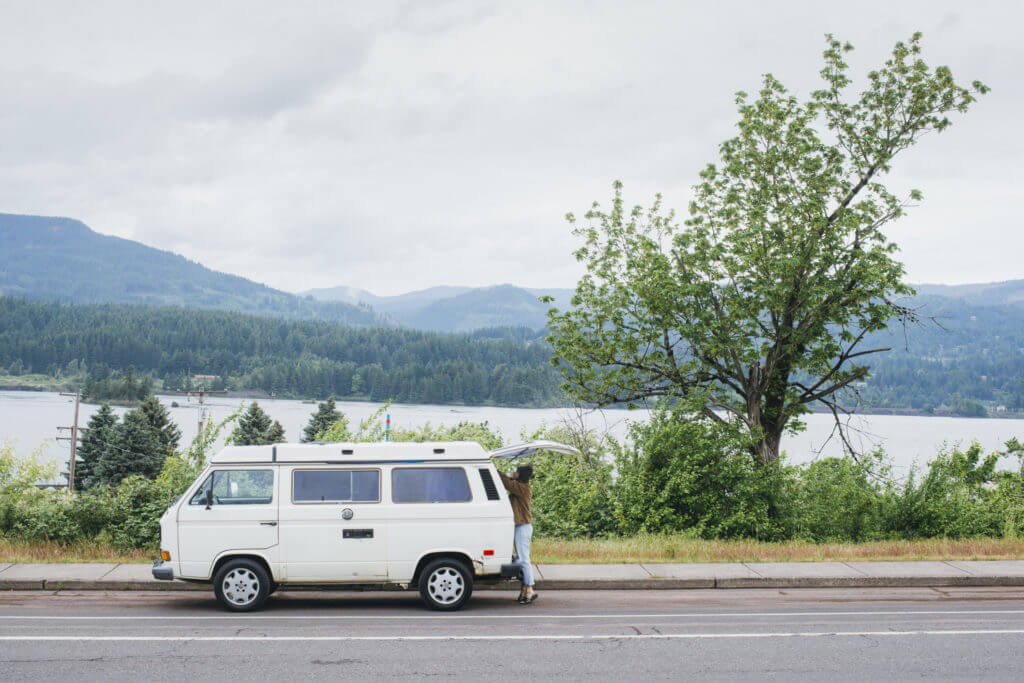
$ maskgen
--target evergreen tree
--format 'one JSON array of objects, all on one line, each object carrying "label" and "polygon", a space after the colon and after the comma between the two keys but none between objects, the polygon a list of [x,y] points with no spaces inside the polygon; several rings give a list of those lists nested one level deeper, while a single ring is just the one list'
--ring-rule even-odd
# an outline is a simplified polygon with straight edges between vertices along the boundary
[{"label": "evergreen tree", "polygon": [[121,424],[117,427],[114,442],[104,453],[95,468],[95,474],[98,484],[116,485],[123,479],[132,475],[140,475],[152,478],[159,473],[167,454],[161,442],[160,435],[150,424],[145,414],[139,408],[129,412],[125,415]]},{"label": "evergreen tree", "polygon": [[106,452],[110,450],[116,440],[119,423],[119,419],[108,403],[103,403],[98,412],[93,415],[84,429],[77,450],[77,459],[75,469],[74,486],[75,490],[82,490],[90,488],[96,484],[96,468]]},{"label": "evergreen tree", "polygon": [[146,417],[150,425],[156,433],[161,445],[169,456],[177,450],[181,436],[181,430],[171,419],[167,410],[159,401],[155,395],[150,394],[139,408]]},{"label": "evergreen tree", "polygon": [[240,418],[231,436],[231,442],[237,445],[262,445],[285,442],[284,430],[280,423],[272,420],[259,406],[257,402],[252,402]]},{"label": "evergreen tree", "polygon": [[311,442],[316,440],[318,436],[323,433],[336,421],[344,417],[342,413],[336,409],[336,405],[333,397],[329,397],[326,402],[319,404],[318,409],[312,416],[304,431],[303,442]]},{"label": "evergreen tree", "polygon": [[264,443],[268,444],[283,443],[286,441],[284,429],[280,422],[275,420],[271,426],[264,435]]}]

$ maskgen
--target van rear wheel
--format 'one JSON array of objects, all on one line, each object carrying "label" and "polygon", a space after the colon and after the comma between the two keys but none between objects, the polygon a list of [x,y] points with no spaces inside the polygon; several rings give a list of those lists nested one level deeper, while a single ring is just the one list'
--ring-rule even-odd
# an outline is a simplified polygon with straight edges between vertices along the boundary
[{"label": "van rear wheel", "polygon": [[272,582],[266,570],[260,563],[246,559],[237,559],[226,562],[217,572],[214,579],[214,593],[219,602],[229,610],[238,612],[251,611],[258,609],[265,603],[272,589]]},{"label": "van rear wheel", "polygon": [[473,577],[464,564],[452,559],[438,559],[428,564],[420,575],[419,584],[419,590],[423,600],[429,608],[441,611],[455,611],[464,606],[471,596]]}]

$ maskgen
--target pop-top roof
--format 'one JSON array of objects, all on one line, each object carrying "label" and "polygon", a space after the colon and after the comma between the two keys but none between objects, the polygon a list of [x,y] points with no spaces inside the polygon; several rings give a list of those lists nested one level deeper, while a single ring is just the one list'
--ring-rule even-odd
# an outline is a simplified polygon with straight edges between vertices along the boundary
[{"label": "pop-top roof", "polygon": [[434,442],[416,443],[374,442],[370,443],[291,443],[257,446],[228,446],[211,458],[210,462],[217,464],[235,463],[308,462],[356,463],[361,462],[408,462],[486,460],[489,453],[476,442]]},{"label": "pop-top roof", "polygon": [[255,446],[227,446],[209,460],[215,464],[238,463],[269,463],[273,462],[336,463],[402,462],[407,463],[437,461],[479,461],[491,458],[512,459],[528,456],[540,450],[551,451],[564,454],[579,454],[573,447],[548,441],[534,441],[505,447],[492,451],[487,451],[476,442],[464,441],[460,442],[425,442],[421,443],[401,442],[345,443],[295,443]]}]

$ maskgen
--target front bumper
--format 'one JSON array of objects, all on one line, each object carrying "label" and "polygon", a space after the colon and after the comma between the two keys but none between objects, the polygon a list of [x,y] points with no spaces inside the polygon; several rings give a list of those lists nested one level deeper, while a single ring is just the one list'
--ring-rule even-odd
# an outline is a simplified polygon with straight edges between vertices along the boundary
[{"label": "front bumper", "polygon": [[153,565],[152,572],[153,577],[158,580],[167,580],[169,581],[174,579],[173,570],[171,566],[165,564],[163,560],[156,560]]},{"label": "front bumper", "polygon": [[504,578],[522,578],[522,567],[516,564],[501,564],[501,576]]}]

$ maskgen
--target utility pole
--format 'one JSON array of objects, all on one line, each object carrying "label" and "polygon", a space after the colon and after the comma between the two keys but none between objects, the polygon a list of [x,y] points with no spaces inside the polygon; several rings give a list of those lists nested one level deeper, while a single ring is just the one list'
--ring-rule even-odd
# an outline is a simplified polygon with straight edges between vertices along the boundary
[{"label": "utility pole", "polygon": [[77,455],[79,410],[80,406],[81,394],[79,390],[74,393],[68,393],[62,392],[60,396],[75,397],[74,421],[72,427],[58,427],[58,429],[68,429],[72,432],[70,437],[57,437],[57,440],[63,440],[67,439],[70,443],[70,453],[68,475],[68,497],[72,496],[74,488],[74,483],[75,467]]},{"label": "utility pole", "polygon": [[205,396],[209,394],[227,394],[228,390],[207,390],[202,385],[196,390],[181,390],[169,392],[176,395],[184,395],[190,397],[194,394],[198,396],[198,408],[197,435],[201,437],[204,429],[205,411],[204,405],[205,401]]}]

